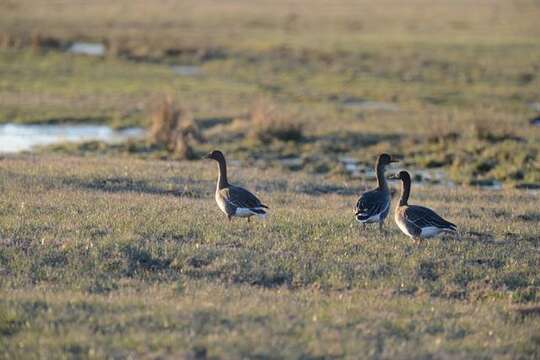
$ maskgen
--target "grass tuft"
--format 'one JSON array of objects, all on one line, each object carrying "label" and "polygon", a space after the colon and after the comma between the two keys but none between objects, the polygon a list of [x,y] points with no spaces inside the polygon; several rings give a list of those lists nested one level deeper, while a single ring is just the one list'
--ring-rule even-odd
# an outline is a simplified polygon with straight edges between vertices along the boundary
[{"label": "grass tuft", "polygon": [[158,110],[153,113],[152,118],[152,124],[150,130],[151,141],[155,145],[161,146],[173,154],[177,159],[194,159],[194,151],[192,145],[193,141],[203,142],[204,139],[201,133],[189,111],[181,107],[177,106],[171,98],[167,97],[162,103]]},{"label": "grass tuft", "polygon": [[264,143],[269,143],[275,140],[297,142],[303,140],[303,127],[301,123],[293,119],[293,116],[279,109],[276,104],[265,100],[258,100],[254,105],[250,113],[251,129],[251,136],[256,139]]}]

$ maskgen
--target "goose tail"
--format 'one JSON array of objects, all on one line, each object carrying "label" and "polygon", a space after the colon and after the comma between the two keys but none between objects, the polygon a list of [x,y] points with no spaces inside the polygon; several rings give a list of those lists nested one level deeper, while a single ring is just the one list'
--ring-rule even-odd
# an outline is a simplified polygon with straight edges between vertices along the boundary
[{"label": "goose tail", "polygon": [[267,215],[267,211],[263,208],[267,208],[265,209],[269,208],[267,207],[263,205],[263,206],[255,208],[252,208],[249,210],[259,217],[263,219],[265,219]]},{"label": "goose tail", "polygon": [[366,213],[360,212],[356,212],[355,216],[357,221],[361,223],[367,222],[370,217],[370,215]]},{"label": "goose tail", "polygon": [[450,222],[447,222],[443,228],[442,230],[448,233],[454,234],[458,234],[458,230],[456,225]]},{"label": "goose tail", "polygon": [[446,229],[451,232],[457,233],[457,226],[454,224],[450,222],[446,222],[448,223],[445,225],[447,225]]}]

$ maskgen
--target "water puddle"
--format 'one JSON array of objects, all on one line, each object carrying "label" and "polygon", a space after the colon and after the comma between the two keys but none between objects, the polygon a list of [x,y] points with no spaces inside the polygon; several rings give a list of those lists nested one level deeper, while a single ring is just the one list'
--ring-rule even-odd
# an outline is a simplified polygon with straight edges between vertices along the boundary
[{"label": "water puddle", "polygon": [[500,190],[504,187],[503,186],[502,182],[495,180],[476,180],[471,183],[472,186],[475,186],[483,189],[494,190]]},{"label": "water puddle", "polygon": [[537,116],[537,117],[530,119],[530,124],[534,126],[540,127],[540,116]]},{"label": "water puddle", "polygon": [[282,158],[278,160],[283,166],[291,168],[301,168],[304,162],[302,158],[296,157],[289,157],[287,158]]},{"label": "water puddle", "polygon": [[356,111],[383,111],[394,112],[399,111],[399,107],[397,104],[388,102],[373,101],[367,100],[350,99],[342,102],[342,106],[345,108]]},{"label": "water puddle", "polygon": [[342,156],[337,159],[342,165],[347,173],[354,178],[361,178],[368,181],[376,179],[376,174],[372,166],[367,166],[360,163],[357,159],[350,157],[346,156]]},{"label": "water puddle", "polygon": [[532,110],[538,112],[540,112],[540,102],[532,102],[528,104],[528,107]]},{"label": "water puddle", "polygon": [[171,67],[174,74],[187,77],[196,76],[202,75],[203,73],[202,69],[198,66],[192,65],[175,65]]},{"label": "water puddle", "polygon": [[[410,171],[414,183],[418,185],[440,185],[448,187],[454,187],[456,186],[454,182],[448,179],[446,173],[443,171],[438,169],[416,170],[414,169]],[[361,164],[357,159],[346,156],[338,157],[338,161],[341,163],[345,170],[351,177],[361,179],[365,181],[376,181],[376,173],[372,165]],[[398,171],[398,168],[388,168],[386,172],[390,174]]]},{"label": "water puddle", "polygon": [[441,185],[447,187],[454,187],[457,185],[453,181],[449,180],[447,175],[444,171],[436,169],[429,169],[425,170],[415,170],[411,172],[411,174],[414,180],[413,181],[420,184]]},{"label": "water puddle", "polygon": [[[414,185],[417,186],[434,185],[452,188],[457,186],[455,182],[449,179],[447,174],[444,170],[438,169],[409,169]],[[353,178],[368,182],[375,181],[376,179],[376,174],[373,165],[368,165],[360,163],[357,159],[347,156],[342,156],[338,158],[338,160],[348,174]],[[500,190],[504,187],[501,182],[494,180],[477,180],[470,185],[483,189],[494,190]],[[389,174],[398,172],[399,168],[394,167],[387,169],[386,173]]]},{"label": "water puddle", "polygon": [[101,43],[79,42],[75,42],[69,47],[68,52],[75,54],[78,54],[94,56],[104,56],[106,49],[105,45]]},{"label": "water puddle", "polygon": [[143,138],[145,134],[145,130],[141,128],[129,128],[121,130],[116,130],[104,125],[89,125],[67,124],[58,125],[44,124],[27,125],[21,124],[2,124],[0,127],[0,153],[13,153],[30,150],[37,146],[42,146],[68,142],[102,141],[109,143],[119,143],[131,139],[139,139]]}]

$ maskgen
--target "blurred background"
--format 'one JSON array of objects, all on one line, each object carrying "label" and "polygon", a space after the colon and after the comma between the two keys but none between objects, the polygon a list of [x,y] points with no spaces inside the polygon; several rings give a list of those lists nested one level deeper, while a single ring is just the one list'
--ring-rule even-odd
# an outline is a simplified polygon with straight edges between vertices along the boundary
[{"label": "blurred background", "polygon": [[244,0],[74,1],[0,0],[0,154],[28,151],[77,155],[122,156],[127,160],[135,158],[192,160],[217,147],[243,166],[274,167],[339,178],[368,180],[373,177],[372,164],[375,155],[384,150],[404,157],[403,166],[413,169],[417,181],[448,184],[536,188],[540,186],[540,71],[540,2],[536,0],[464,0],[356,1],[342,0],[252,1]]}]

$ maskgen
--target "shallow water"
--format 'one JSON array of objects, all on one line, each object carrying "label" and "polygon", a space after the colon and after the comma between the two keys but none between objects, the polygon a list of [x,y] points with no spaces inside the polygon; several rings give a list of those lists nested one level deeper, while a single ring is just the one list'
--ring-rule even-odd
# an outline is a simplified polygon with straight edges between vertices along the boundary
[{"label": "shallow water", "polygon": [[176,75],[189,77],[190,76],[195,76],[202,75],[202,71],[200,67],[199,66],[189,65],[174,65],[176,66],[172,66],[172,70]]},{"label": "shallow water", "polygon": [[116,130],[104,125],[95,125],[63,124],[59,125],[43,124],[28,125],[20,124],[2,124],[0,127],[0,153],[12,153],[30,150],[37,146],[41,146],[67,142],[101,141],[111,143],[116,143],[125,141],[131,139],[142,138],[145,133],[144,129],[138,128],[131,128],[120,130]]},{"label": "shallow water", "polygon": [[278,160],[283,166],[290,167],[298,167],[303,165],[303,159],[299,157],[289,157],[287,158],[283,158]]},{"label": "shallow water", "polygon": [[532,102],[528,104],[529,108],[534,111],[539,112],[540,112],[540,102]]},{"label": "shallow water", "polygon": [[[444,171],[436,169],[429,169],[425,170],[413,169],[409,170],[415,184],[420,186],[429,184],[432,185],[441,185],[447,187],[456,187],[455,183],[448,179],[447,175]],[[342,156],[337,159],[343,166],[346,172],[354,178],[359,178],[365,181],[376,181],[376,174],[372,166],[361,164],[357,159],[346,156]],[[387,174],[398,172],[399,167],[392,167],[387,169]]]},{"label": "shallow water", "polygon": [[103,56],[106,49],[104,44],[100,43],[79,42],[75,42],[69,47],[68,52],[76,54],[80,54],[94,56]]}]

